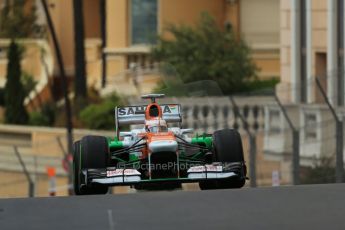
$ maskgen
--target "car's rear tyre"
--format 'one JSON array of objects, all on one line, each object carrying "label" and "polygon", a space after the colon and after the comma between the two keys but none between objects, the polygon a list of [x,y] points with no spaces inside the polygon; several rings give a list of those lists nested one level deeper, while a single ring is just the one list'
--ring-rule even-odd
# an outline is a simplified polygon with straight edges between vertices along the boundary
[{"label": "car's rear tyre", "polygon": [[239,177],[230,178],[225,180],[203,181],[199,183],[199,187],[203,190],[210,189],[220,189],[235,188],[239,188],[243,187],[245,183],[246,171],[246,167],[244,164],[244,158],[243,151],[242,142],[240,134],[236,130],[232,129],[225,129],[219,130],[214,132],[213,137],[213,161],[217,162],[226,163],[233,163],[240,162],[244,165],[240,168]]},{"label": "car's rear tyre", "polygon": [[102,169],[106,168],[109,161],[109,151],[108,142],[106,138],[101,136],[86,136],[79,142],[81,143],[76,142],[75,146],[77,150],[79,147],[79,155],[78,153],[78,149],[75,153],[74,161],[75,171],[74,176],[75,180],[74,187],[76,196],[77,195],[105,194],[108,192],[108,187],[105,185],[95,183],[86,185],[82,183],[85,179],[82,174],[81,171],[85,169]]}]

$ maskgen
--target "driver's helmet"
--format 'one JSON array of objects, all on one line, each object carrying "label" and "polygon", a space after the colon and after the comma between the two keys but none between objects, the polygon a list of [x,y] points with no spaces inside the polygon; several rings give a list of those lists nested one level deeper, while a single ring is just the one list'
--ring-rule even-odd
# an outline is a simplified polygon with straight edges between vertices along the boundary
[{"label": "driver's helmet", "polygon": [[162,119],[158,118],[158,119],[147,120],[145,123],[145,128],[147,132],[155,133],[162,132],[166,132],[168,131],[168,127],[166,121]]}]

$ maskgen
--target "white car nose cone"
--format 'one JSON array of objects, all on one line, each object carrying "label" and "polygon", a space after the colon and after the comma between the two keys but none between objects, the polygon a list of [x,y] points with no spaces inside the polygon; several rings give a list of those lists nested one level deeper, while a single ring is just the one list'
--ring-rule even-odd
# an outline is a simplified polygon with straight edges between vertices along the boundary
[{"label": "white car nose cone", "polygon": [[161,140],[159,141],[153,141],[148,145],[149,149],[152,153],[155,152],[176,152],[178,147],[178,145],[176,141],[174,140]]}]

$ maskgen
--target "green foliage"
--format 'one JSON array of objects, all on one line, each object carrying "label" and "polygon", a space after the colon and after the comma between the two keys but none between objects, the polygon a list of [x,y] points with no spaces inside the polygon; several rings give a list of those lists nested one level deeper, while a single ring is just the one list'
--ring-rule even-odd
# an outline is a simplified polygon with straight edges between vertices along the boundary
[{"label": "green foliage", "polygon": [[271,78],[273,79],[262,80],[256,79],[247,83],[245,89],[246,92],[249,92],[254,93],[258,95],[270,95],[274,94],[275,90],[275,86],[279,83],[279,79],[277,78]]},{"label": "green foliage", "polygon": [[33,126],[48,126],[49,124],[48,118],[40,112],[34,111],[29,114],[29,124]]},{"label": "green foliage", "polygon": [[248,88],[251,92],[251,90],[264,89],[271,88],[269,89],[274,89],[275,87],[279,82],[279,78],[277,77],[273,78],[264,80],[259,80],[257,79],[248,83]]},{"label": "green foliage", "polygon": [[42,106],[41,111],[37,112],[38,111],[31,112],[29,118],[29,124],[35,126],[53,126],[56,118],[56,114],[57,110],[54,104],[48,103],[47,103]]},{"label": "green foliage", "polygon": [[203,13],[200,20],[195,27],[191,27],[184,25],[168,25],[166,29],[174,38],[173,40],[160,37],[157,46],[153,48],[152,55],[155,60],[163,62],[175,67],[177,72],[185,83],[203,80],[211,80],[216,81],[224,93],[232,93],[244,91],[248,88],[246,85],[248,81],[255,79],[257,69],[250,56],[251,51],[244,41],[237,38],[231,29],[225,31],[220,29],[212,17],[205,13]]},{"label": "green foliage", "polygon": [[38,82],[34,81],[33,77],[29,74],[25,72],[24,71],[21,78],[21,82],[24,88],[25,94],[27,96],[28,96],[30,92],[34,89],[37,83]]},{"label": "green foliage", "polygon": [[34,5],[30,8],[26,7],[27,1],[25,0],[13,0],[15,1],[6,0],[5,4],[0,13],[0,38],[22,38],[35,37],[42,36],[42,27],[36,24],[37,17],[36,13],[36,9]]},{"label": "green foliage", "polygon": [[0,88],[0,106],[5,106],[4,95],[4,88]]},{"label": "green foliage", "polygon": [[328,158],[323,158],[317,162],[316,160],[313,167],[309,167],[305,169],[303,174],[301,177],[301,183],[304,184],[320,184],[331,183],[335,183],[335,168],[332,163],[332,159]]},{"label": "green foliage", "polygon": [[5,83],[4,96],[6,109],[5,114],[5,123],[16,124],[26,124],[28,121],[28,115],[26,110],[24,106],[25,91],[20,79],[22,74],[20,62],[21,58],[21,53],[20,49],[16,43],[12,41],[9,48],[8,53],[8,59],[9,61],[7,66],[6,85]]},{"label": "green foliage", "polygon": [[91,129],[95,129],[108,130],[113,129],[114,125],[114,111],[115,107],[120,105],[121,103],[120,99],[117,95],[113,95],[103,100],[101,103],[97,104],[92,104],[88,106],[80,112],[80,119],[87,128]]}]

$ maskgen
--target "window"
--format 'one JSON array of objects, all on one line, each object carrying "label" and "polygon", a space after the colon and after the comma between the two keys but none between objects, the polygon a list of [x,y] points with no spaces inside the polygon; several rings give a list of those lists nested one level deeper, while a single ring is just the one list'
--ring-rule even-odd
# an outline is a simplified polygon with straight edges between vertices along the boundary
[{"label": "window", "polygon": [[159,0],[131,0],[131,45],[146,44],[151,44],[155,43],[155,37],[157,34],[157,9],[158,11],[157,2]]},{"label": "window", "polygon": [[315,140],[317,137],[317,128],[316,126],[317,122],[317,118],[316,114],[305,114],[305,139],[308,140]]},{"label": "window", "polygon": [[280,133],[281,129],[281,124],[280,111],[278,110],[270,110],[269,113],[269,129],[271,133]]}]

